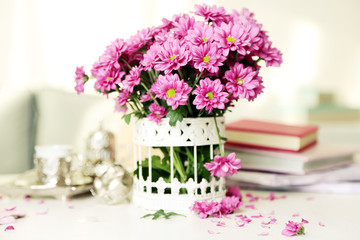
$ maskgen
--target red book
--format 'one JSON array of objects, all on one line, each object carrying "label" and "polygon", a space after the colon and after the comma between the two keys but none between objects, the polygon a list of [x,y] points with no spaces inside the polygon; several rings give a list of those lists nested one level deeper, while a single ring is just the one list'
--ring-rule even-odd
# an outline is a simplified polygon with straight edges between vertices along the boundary
[{"label": "red book", "polygon": [[299,152],[316,143],[318,127],[313,125],[298,126],[264,121],[250,120],[245,120],[245,119],[226,124],[226,139],[227,137],[226,145],[232,145],[252,147],[263,149],[297,152]]}]

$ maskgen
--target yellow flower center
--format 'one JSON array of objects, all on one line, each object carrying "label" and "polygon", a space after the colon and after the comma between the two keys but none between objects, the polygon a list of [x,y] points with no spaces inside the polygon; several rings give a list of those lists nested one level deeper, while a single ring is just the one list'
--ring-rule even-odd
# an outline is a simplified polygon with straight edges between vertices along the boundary
[{"label": "yellow flower center", "polygon": [[176,56],[179,56],[177,55],[172,55],[171,57],[170,55],[170,60],[174,61],[172,60],[174,60]]},{"label": "yellow flower center", "polygon": [[244,82],[243,80],[244,79],[238,78],[235,80],[239,83],[240,81],[240,85],[243,86]]},{"label": "yellow flower center", "polygon": [[211,92],[207,92],[206,97],[211,100],[212,98],[213,100],[213,93]]},{"label": "yellow flower center", "polygon": [[112,77],[108,77],[107,79],[106,77],[106,81],[108,81],[112,79]]},{"label": "yellow flower center", "polygon": [[209,63],[210,57],[206,55],[206,56],[203,57],[203,62],[208,63]]},{"label": "yellow flower center", "polygon": [[159,114],[155,114],[157,118],[158,116],[159,118]]},{"label": "yellow flower center", "polygon": [[167,97],[172,98],[175,96],[175,90],[173,89],[169,89],[166,93]]},{"label": "yellow flower center", "polygon": [[202,38],[202,39],[204,42],[208,41],[208,38],[204,38],[206,37]]},{"label": "yellow flower center", "polygon": [[233,42],[235,42],[235,39],[230,35],[225,39],[229,42],[235,43]]}]

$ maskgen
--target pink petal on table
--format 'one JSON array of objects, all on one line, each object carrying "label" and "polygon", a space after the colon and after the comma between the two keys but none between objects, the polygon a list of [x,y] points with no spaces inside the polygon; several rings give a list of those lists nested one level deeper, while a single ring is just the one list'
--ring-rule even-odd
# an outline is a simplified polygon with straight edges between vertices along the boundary
[{"label": "pink petal on table", "polygon": [[27,203],[28,202],[30,201],[30,195],[26,195],[24,199]]},{"label": "pink petal on table", "polygon": [[310,222],[304,219],[302,219],[302,223],[308,223]]},{"label": "pink petal on table", "polygon": [[274,198],[279,199],[284,199],[288,197],[286,195],[282,195]]},{"label": "pink petal on table", "polygon": [[15,228],[11,225],[7,226],[4,230],[5,231],[11,230],[15,230]]},{"label": "pink petal on table", "polygon": [[266,225],[261,225],[261,227],[265,228],[270,229],[270,226]]},{"label": "pink petal on table", "polygon": [[270,221],[270,224],[273,224],[277,222],[277,219],[276,218],[272,218]]},{"label": "pink petal on table", "polygon": [[245,208],[256,210],[255,206],[253,205],[245,205]]},{"label": "pink petal on table", "polygon": [[268,233],[270,232],[267,231],[263,232],[257,235],[262,236],[268,236],[270,234]]},{"label": "pink petal on table", "polygon": [[245,197],[246,196],[248,198],[252,198],[254,196],[250,193],[246,193]]},{"label": "pink petal on table", "polygon": [[43,200],[41,200],[37,203],[41,205],[42,203],[43,205],[45,201]]},{"label": "pink petal on table", "polygon": [[46,215],[48,213],[48,209],[44,210],[46,211],[36,212],[36,215]]},{"label": "pink petal on table", "polygon": [[275,214],[275,211],[273,210],[269,212],[262,213],[262,216],[267,217]]},{"label": "pink petal on table", "polygon": [[291,216],[296,217],[300,216],[301,215],[297,212],[298,213],[295,213]]},{"label": "pink petal on table", "polygon": [[270,202],[271,201],[275,200],[274,192],[270,192],[269,197]]},{"label": "pink petal on table", "polygon": [[319,226],[325,227],[324,226],[326,225],[321,221],[319,221]]},{"label": "pink petal on table", "polygon": [[305,200],[309,200],[310,202],[310,200],[314,200],[315,198],[311,196],[312,197],[309,197]]},{"label": "pink petal on table", "polygon": [[244,227],[245,225],[245,221],[238,221],[234,223],[237,225],[235,226],[240,227]]},{"label": "pink petal on table", "polygon": [[16,209],[16,207],[12,207],[14,208],[4,209],[7,211],[12,211]]},{"label": "pink petal on table", "polygon": [[216,225],[217,226],[222,226],[220,227],[226,226],[226,223],[224,222],[219,221]]},{"label": "pink petal on table", "polygon": [[235,215],[236,218],[241,218],[246,217],[246,216],[242,214]]},{"label": "pink petal on table", "polygon": [[6,216],[1,218],[0,219],[0,225],[11,224],[15,222],[16,220],[14,216]]},{"label": "pink petal on table", "polygon": [[263,217],[262,214],[258,214],[260,215],[254,215],[250,217],[252,218],[262,218]]},{"label": "pink petal on table", "polygon": [[211,234],[220,234],[220,232],[216,232],[209,230],[208,229],[208,233]]},{"label": "pink petal on table", "polygon": [[73,209],[74,207],[75,206],[71,205],[67,207],[70,209]]},{"label": "pink petal on table", "polygon": [[3,199],[2,195],[1,197],[0,195],[0,200]]}]

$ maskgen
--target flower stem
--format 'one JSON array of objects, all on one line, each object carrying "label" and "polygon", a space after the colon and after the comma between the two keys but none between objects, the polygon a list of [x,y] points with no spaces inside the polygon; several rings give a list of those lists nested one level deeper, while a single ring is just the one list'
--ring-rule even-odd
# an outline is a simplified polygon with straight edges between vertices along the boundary
[{"label": "flower stem", "polygon": [[219,141],[219,144],[220,154],[223,158],[224,156],[224,152],[222,144],[221,136],[220,135],[220,131],[217,123],[216,116],[214,116],[214,119],[217,133]]},{"label": "flower stem", "polygon": [[149,90],[145,84],[141,82],[141,84],[150,95],[151,97],[154,101],[155,103],[156,101],[156,104],[160,106],[160,105],[153,95]]},{"label": "flower stem", "polygon": [[175,168],[179,173],[181,180],[180,178],[180,182],[185,182],[187,178],[186,175],[185,170],[179,155],[177,151],[176,151],[174,147],[174,164]]},{"label": "flower stem", "polygon": [[198,75],[196,75],[195,81],[192,89],[190,93],[191,95],[192,91],[196,88],[196,85],[199,81],[201,77],[203,72],[202,72]]},{"label": "flower stem", "polygon": [[129,69],[133,68],[131,66],[125,59],[121,58],[121,62],[122,61],[126,64]]},{"label": "flower stem", "polygon": [[184,79],[184,76],[181,70],[179,69],[178,68],[178,72],[179,74],[181,79]]}]

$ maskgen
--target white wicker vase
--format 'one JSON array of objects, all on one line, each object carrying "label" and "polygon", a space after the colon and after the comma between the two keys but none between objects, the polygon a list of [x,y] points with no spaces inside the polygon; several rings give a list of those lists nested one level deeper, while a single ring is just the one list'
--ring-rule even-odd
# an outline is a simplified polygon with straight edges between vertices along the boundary
[{"label": "white wicker vase", "polygon": [[[214,145],[219,145],[219,140],[213,116],[208,118],[185,118],[173,127],[169,125],[169,119],[165,118],[158,124],[145,118],[136,120],[134,127],[134,159],[135,169],[139,165],[138,176],[134,174],[133,197],[133,203],[138,206],[151,210],[156,210],[163,209],[167,211],[175,211],[184,213],[189,212],[189,207],[193,205],[194,201],[199,201],[210,200],[219,201],[225,194],[225,178],[217,179],[211,176],[208,182],[203,178],[201,182],[198,181],[197,170],[197,147],[201,146],[205,146],[209,147],[209,160],[212,160],[214,156]],[[166,182],[160,177],[156,182],[152,182],[152,168],[150,160],[147,167],[148,175],[147,179],[143,179],[143,174],[144,168],[141,164],[145,158],[152,159],[153,151],[153,147],[166,147],[170,148],[170,182]],[[183,146],[191,146],[194,150],[193,156],[194,162],[194,175],[185,182],[181,183],[174,175],[174,147],[180,147]],[[224,117],[217,117],[216,121],[219,128],[220,136],[224,137],[225,131],[225,124]],[[186,189],[185,194],[181,193],[180,189]],[[181,159],[185,163],[188,159]],[[223,141],[220,145],[223,149]]]}]

